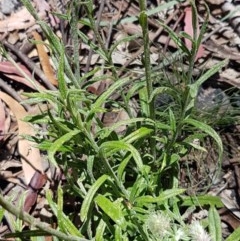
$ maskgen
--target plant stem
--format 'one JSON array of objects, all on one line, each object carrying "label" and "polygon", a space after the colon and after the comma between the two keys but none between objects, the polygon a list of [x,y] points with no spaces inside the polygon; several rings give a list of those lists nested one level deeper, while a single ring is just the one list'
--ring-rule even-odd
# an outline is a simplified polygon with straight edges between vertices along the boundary
[{"label": "plant stem", "polygon": [[[151,70],[150,53],[149,34],[148,27],[146,9],[146,1],[144,0],[140,0],[140,12],[141,10],[140,17],[140,24],[142,28],[143,33],[144,51],[144,55],[143,60],[145,69],[146,83],[148,99],[149,100],[153,90],[151,75]],[[155,109],[154,98],[149,104],[149,118],[155,121]],[[150,138],[150,142],[151,152],[155,161],[156,158],[156,142],[154,138]],[[156,130],[154,130],[154,135],[155,137]]]},{"label": "plant stem", "polygon": [[73,4],[74,8],[72,10],[72,18],[71,33],[73,41],[74,65],[75,65],[74,74],[78,84],[80,85],[82,83],[79,83],[80,77],[80,73],[79,56],[79,41],[77,29],[78,23],[78,19],[77,15],[78,11],[77,1],[74,1]]},{"label": "plant stem", "polygon": [[22,210],[17,208],[10,203],[10,202],[5,200],[3,196],[0,193],[0,205],[6,210],[10,213],[17,217],[25,222],[29,223],[30,225],[38,228],[41,230],[46,232],[47,233],[57,237],[61,240],[72,241],[90,241],[90,240],[83,238],[78,237],[63,233],[59,231],[49,227],[49,224],[41,222],[36,219],[27,213]]}]

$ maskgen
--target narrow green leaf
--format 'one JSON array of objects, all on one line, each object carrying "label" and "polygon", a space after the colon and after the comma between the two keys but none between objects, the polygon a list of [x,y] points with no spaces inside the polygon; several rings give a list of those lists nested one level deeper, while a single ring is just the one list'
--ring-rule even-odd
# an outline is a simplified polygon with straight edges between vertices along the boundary
[{"label": "narrow green leaf", "polygon": [[177,95],[179,95],[179,93],[177,93],[174,89],[167,87],[157,87],[159,88],[155,88],[152,93],[148,102],[149,103],[158,95],[159,95],[163,93],[167,93],[174,97]]},{"label": "narrow green leaf", "polygon": [[84,198],[80,212],[80,217],[82,222],[86,220],[90,206],[93,201],[93,198],[96,193],[101,186],[109,177],[109,176],[104,174],[99,178],[96,181],[91,187],[88,192],[85,198]]},{"label": "narrow green leaf", "polygon": [[173,112],[170,108],[169,110],[169,118],[171,129],[175,134],[176,131],[176,120]]},{"label": "narrow green leaf", "polygon": [[57,203],[58,211],[62,211],[63,209],[63,191],[60,185],[59,184],[57,191]]},{"label": "narrow green leaf", "polygon": [[189,84],[189,88],[190,94],[192,98],[196,98],[197,95],[200,87],[203,83],[220,70],[228,63],[228,60],[226,59],[216,64],[215,66],[211,68],[205,73],[194,83],[190,85]]},{"label": "narrow green leaf", "polygon": [[143,164],[141,156],[139,152],[130,144],[123,141],[107,141],[109,142],[104,142],[100,147],[100,151],[102,152],[104,156],[107,156],[112,154],[118,151],[123,150],[128,151],[132,154],[133,158],[135,161],[137,166],[140,171],[143,171]]},{"label": "narrow green leaf", "polygon": [[128,78],[123,78],[125,79],[120,79],[111,85],[104,93],[100,95],[96,101],[92,106],[92,109],[91,107],[93,114],[95,110],[95,109],[99,109],[114,92],[115,94],[115,91],[126,84],[130,82],[130,79]]},{"label": "narrow green leaf", "polygon": [[58,91],[51,91],[45,90],[40,93],[36,92],[37,93],[28,93],[24,92],[24,96],[30,97],[29,98],[21,102],[24,103],[35,104],[40,103],[44,101],[45,101],[56,104],[60,104],[59,100],[58,99],[58,95],[59,95]]},{"label": "narrow green leaf", "polygon": [[21,1],[33,17],[37,20],[38,20],[40,19],[35,8],[33,6],[29,0],[21,0]]},{"label": "narrow green leaf", "polygon": [[134,34],[136,35],[130,35],[132,36],[125,37],[117,41],[113,45],[110,49],[109,52],[109,56],[111,56],[113,52],[117,47],[119,45],[126,42],[130,42],[135,40],[136,39],[140,37],[140,35],[138,34]]},{"label": "narrow green leaf", "polygon": [[227,239],[224,241],[240,241],[240,227],[236,228],[238,229],[235,229],[233,233],[229,235]]},{"label": "narrow green leaf", "polygon": [[62,209],[63,201],[63,191],[59,186],[58,189],[58,205],[53,201],[52,197],[52,193],[49,191],[46,192],[46,197],[49,205],[54,214],[57,218],[57,220],[60,230],[64,232],[65,233],[79,237],[83,237],[83,236],[71,221],[67,215],[65,215]]},{"label": "narrow green leaf", "polygon": [[191,55],[190,51],[189,50],[185,45],[181,39],[172,29],[162,22],[158,21],[158,22],[168,33],[170,37],[176,44],[181,50],[189,56]]},{"label": "narrow green leaf", "polygon": [[80,130],[74,130],[72,131],[71,131],[62,136],[58,139],[52,143],[51,147],[49,148],[48,153],[49,161],[56,166],[58,165],[54,157],[55,154],[60,148],[64,143],[70,140],[76,135],[80,133]]},{"label": "narrow green leaf", "polygon": [[143,88],[139,90],[139,95],[141,110],[141,115],[144,117],[149,117],[149,111],[148,96],[147,89],[148,88],[144,87]]},{"label": "narrow green leaf", "polygon": [[115,239],[113,240],[118,241],[122,241],[122,235],[123,237],[122,232],[122,228],[120,226],[116,225],[115,226]]},{"label": "narrow green leaf", "polygon": [[173,189],[164,191],[157,197],[149,196],[151,195],[137,197],[134,201],[135,202],[141,205],[143,205],[149,203],[161,203],[171,198],[183,193],[186,190],[184,189]]},{"label": "narrow green leaf", "polygon": [[[55,128],[56,129],[60,132],[65,133],[71,132],[71,131],[74,127],[72,123],[68,123],[63,119],[59,118],[60,117],[52,116],[52,115],[50,111],[48,111],[48,116],[52,122]],[[71,125],[69,126],[68,124],[69,124]]]},{"label": "narrow green leaf", "polygon": [[150,187],[146,186],[149,184],[146,183],[146,179],[141,176],[135,181],[135,182],[132,186],[131,188],[129,200],[130,202],[134,202],[135,198],[140,196],[144,189],[146,190]]},{"label": "narrow green leaf", "polygon": [[[150,16],[156,14],[169,8],[172,8],[174,5],[179,4],[179,1],[177,1],[173,0],[175,1],[171,1],[164,3],[163,3],[156,7],[148,10],[146,12],[148,16]],[[138,16],[130,16],[132,17],[127,17],[120,20],[120,21],[114,20],[110,23],[114,24],[119,24],[132,23],[138,20]],[[100,21],[99,26],[109,26],[109,21]],[[84,23],[86,24],[84,25],[90,26],[90,22],[89,19],[84,19],[79,22]]]},{"label": "narrow green leaf", "polygon": [[211,206],[208,214],[209,228],[209,232],[211,236],[213,241],[220,241],[222,240],[222,236],[221,223],[220,217],[215,207]]},{"label": "narrow green leaf", "polygon": [[156,121],[155,124],[157,129],[160,130],[171,130],[171,127],[170,126],[163,123],[159,121]]},{"label": "narrow green leaf", "polygon": [[0,222],[1,222],[4,215],[5,210],[1,207],[0,208]]},{"label": "narrow green leaf", "polygon": [[140,138],[146,137],[151,133],[153,132],[153,129],[151,129],[144,127],[142,127],[140,128],[135,131],[131,133],[127,136],[122,139],[122,141],[123,141],[130,144],[137,140],[142,139]]},{"label": "narrow green leaf", "polygon": [[119,127],[122,126],[134,124],[140,122],[146,123],[146,124],[154,126],[154,121],[148,118],[133,118],[129,119],[121,121],[118,122],[109,127],[102,128],[97,134],[97,136],[99,135],[101,139],[103,139],[110,135],[110,133]]},{"label": "narrow green leaf", "polygon": [[129,155],[124,159],[122,160],[117,170],[117,175],[119,180],[122,180],[123,174],[126,167],[131,158],[131,155]]},{"label": "narrow green leaf", "polygon": [[85,43],[95,52],[100,55],[100,57],[106,61],[108,61],[108,58],[103,50],[100,48],[89,39],[87,35],[85,35],[82,31],[78,30],[78,34],[79,36],[83,41]]},{"label": "narrow green leaf", "polygon": [[171,155],[169,166],[170,165],[172,165],[180,160],[180,156],[178,154],[174,153]]},{"label": "narrow green leaf", "polygon": [[[82,82],[88,79],[91,79],[92,82],[92,79],[97,72],[100,71],[100,67],[95,67],[95,68],[87,73],[84,74],[79,80],[80,83],[84,83]],[[101,78],[102,76],[101,74],[101,76],[97,76]],[[103,75],[103,76],[107,77],[108,76]]]},{"label": "narrow green leaf", "polygon": [[59,59],[58,72],[57,70],[58,82],[59,92],[63,101],[66,99],[67,93],[67,89],[64,73],[64,52],[62,52]]},{"label": "narrow green leaf", "polygon": [[53,31],[51,27],[47,25],[47,23],[43,21],[38,21],[38,23],[43,31],[49,42],[49,46],[53,51],[53,52],[59,56],[64,52],[64,48],[60,39]]},{"label": "narrow green leaf", "polygon": [[90,177],[92,182],[95,182],[96,181],[94,177],[93,170],[94,163],[95,157],[96,156],[90,155],[92,156],[88,156],[87,161],[87,172]]},{"label": "narrow green leaf", "polygon": [[210,205],[215,206],[219,208],[224,207],[224,205],[221,200],[220,197],[207,195],[202,195],[204,196],[186,196],[182,197],[182,199],[183,203],[180,205],[185,206],[201,206]]},{"label": "narrow green leaf", "polygon": [[179,33],[179,37],[188,39],[189,40],[192,42],[193,41],[192,36],[185,32],[180,31],[182,32]]},{"label": "narrow green leaf", "polygon": [[64,233],[66,233],[74,236],[83,237],[83,236],[79,231],[78,229],[72,222],[69,218],[70,217],[66,215],[62,212],[64,211],[58,210],[57,220],[58,222],[58,227],[59,225],[60,229],[64,231]]},{"label": "narrow green leaf", "polygon": [[204,35],[207,31],[208,21],[209,23],[209,17],[210,11],[208,6],[205,2],[204,5],[206,9],[206,17],[205,17],[201,27],[199,35],[197,41],[197,47],[196,45],[197,49],[198,49],[202,41]]},{"label": "narrow green leaf", "polygon": [[141,89],[146,85],[145,81],[141,80],[137,81],[139,82],[133,83],[133,84],[129,90],[128,91],[126,97],[126,102],[128,103],[132,97],[136,95],[136,93],[138,93],[140,89]]},{"label": "narrow green leaf", "polygon": [[188,145],[192,146],[194,149],[207,153],[208,151],[207,152],[206,148],[203,147],[198,144],[193,143],[189,142]]},{"label": "narrow green leaf", "polygon": [[109,199],[104,196],[100,194],[95,198],[95,201],[99,207],[103,210],[105,214],[111,218],[114,222],[120,226],[120,227],[125,228],[126,224],[126,220],[125,219],[122,210],[122,206],[120,201],[119,203],[119,200],[115,202],[110,201]]},{"label": "narrow green leaf", "polygon": [[[193,43],[195,43],[197,39],[198,31],[198,15],[196,6],[194,1],[192,1],[191,4],[192,17],[191,21],[192,20],[193,36]],[[196,53],[196,49],[195,48],[194,54]]]},{"label": "narrow green leaf", "polygon": [[46,198],[49,205],[54,215],[57,216],[57,207],[56,202],[55,204],[52,198],[52,191],[48,190],[46,192]]},{"label": "narrow green leaf", "polygon": [[213,138],[216,142],[218,146],[219,150],[219,160],[221,160],[223,152],[223,146],[222,141],[220,137],[216,132],[214,129],[213,129],[208,125],[202,122],[192,119],[188,118],[190,119],[185,119],[184,122],[185,124],[189,124],[192,125],[197,128],[206,133]]},{"label": "narrow green leaf", "polygon": [[105,241],[104,237],[103,236],[107,225],[106,224],[103,220],[104,219],[101,219],[96,230],[95,240],[98,241]]}]

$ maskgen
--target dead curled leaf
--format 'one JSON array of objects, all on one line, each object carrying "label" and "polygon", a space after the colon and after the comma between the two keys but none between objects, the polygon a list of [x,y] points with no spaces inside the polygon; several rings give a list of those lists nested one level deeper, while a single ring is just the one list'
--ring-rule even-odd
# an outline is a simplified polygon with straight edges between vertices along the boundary
[{"label": "dead curled leaf", "polygon": [[53,85],[57,86],[58,84],[57,80],[56,80],[54,72],[52,67],[50,63],[49,57],[44,47],[44,44],[42,43],[42,39],[40,35],[35,31],[32,34],[35,40],[38,41],[39,41],[36,45],[39,57],[39,58],[43,71],[48,79]]},{"label": "dead curled leaf", "polygon": [[223,208],[219,210],[219,214],[221,215],[221,221],[223,221],[230,225],[234,231],[236,229],[240,226],[240,220],[235,216],[234,215],[231,211],[226,208]]},{"label": "dead curled leaf", "polygon": [[45,174],[43,174],[37,171],[35,171],[35,173],[33,177],[32,177],[30,182],[28,186],[31,189],[35,191],[37,191],[42,188],[45,184],[47,180],[47,175]]},{"label": "dead curled leaf", "polygon": [[27,193],[26,199],[25,200],[23,209],[25,212],[29,212],[34,204],[36,203],[38,194],[36,193],[38,192],[36,192],[31,189],[29,189]]},{"label": "dead curled leaf", "polygon": [[17,120],[18,126],[18,150],[21,157],[22,166],[23,172],[24,170],[25,181],[27,185],[29,184],[36,171],[37,170],[41,172],[43,171],[42,162],[42,160],[39,149],[33,146],[33,143],[23,138],[22,135],[27,135],[34,136],[35,134],[33,127],[28,123],[24,122],[22,119],[28,114],[22,106],[15,100],[11,97],[5,93],[0,91],[0,97],[9,107],[15,116]]},{"label": "dead curled leaf", "polygon": [[[5,62],[0,62],[0,71],[7,74],[14,74],[22,76],[22,75],[18,69],[9,61],[3,61]],[[20,69],[30,78],[32,77],[32,76],[30,72],[25,66],[21,64],[17,64]]]},{"label": "dead curled leaf", "polygon": [[[24,77],[23,78],[23,74],[18,70],[14,64],[9,61],[3,61],[5,62],[0,62],[0,72],[1,72],[6,76],[11,79],[23,84],[33,89],[36,89],[34,85]],[[23,65],[18,63],[15,64],[24,72],[24,74],[27,76],[31,79],[33,79],[32,75],[28,69]],[[35,81],[36,84],[40,89],[44,89],[44,87]]]},{"label": "dead curled leaf", "polygon": [[28,186],[28,190],[26,198],[24,204],[24,211],[29,212],[34,204],[35,204],[37,199],[38,193],[39,190],[45,185],[47,180],[47,176],[46,175],[41,173],[37,171],[35,171],[35,173],[31,179],[31,180]]}]

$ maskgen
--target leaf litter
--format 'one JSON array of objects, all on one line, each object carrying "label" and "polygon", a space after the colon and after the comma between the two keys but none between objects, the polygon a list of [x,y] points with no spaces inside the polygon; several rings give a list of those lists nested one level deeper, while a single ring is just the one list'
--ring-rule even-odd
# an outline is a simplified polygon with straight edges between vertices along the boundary
[{"label": "leaf litter", "polygon": [[[27,139],[23,139],[22,135],[35,135],[34,127],[23,121],[24,117],[28,116],[34,106],[24,106],[20,103],[23,98],[21,93],[35,90],[34,86],[23,76],[15,66],[1,57],[0,68],[0,89],[0,131],[1,153],[0,178],[6,181],[3,192],[10,197],[12,193],[10,189],[18,196],[28,190],[25,206],[25,211],[38,213],[39,207],[43,207],[45,199],[39,195],[45,185],[49,187],[48,178],[59,180],[65,179],[61,175],[54,177],[47,169],[43,154]],[[225,58],[229,58],[229,64],[222,72],[212,78],[203,86],[200,101],[207,101],[204,106],[215,103],[217,98],[224,94],[229,106],[234,105],[240,108],[240,76],[239,71],[240,59],[239,55],[240,37],[240,18],[237,9],[237,1],[219,1],[205,0],[210,10],[210,16],[208,30],[197,54],[195,70],[196,74],[206,70]],[[41,88],[50,89],[57,85],[55,72],[52,62],[47,53],[39,42],[43,41],[41,31],[33,18],[24,6],[18,7],[10,14],[2,15],[0,21],[0,38],[9,44],[10,38],[15,33],[14,45],[10,50],[6,44],[6,49],[12,52],[18,62],[19,68]],[[137,36],[140,32],[140,27],[136,22],[136,17],[139,13],[139,8],[136,1],[117,1],[108,2],[103,11],[97,10],[96,14],[99,18],[99,25],[106,38],[106,44],[110,46],[110,41],[117,41],[120,36],[130,36],[137,35],[127,44],[121,44],[113,52],[113,63],[120,66],[119,75],[125,76],[143,74],[142,70],[141,55],[143,51],[141,39]],[[237,124],[220,133],[226,150],[223,162],[221,178],[208,193],[221,196],[225,207],[219,211],[223,222],[234,230],[239,226],[240,222],[239,214],[231,210],[240,208],[235,198],[240,195],[239,189],[240,183],[240,167],[238,161],[240,140],[239,136],[240,128]],[[150,38],[152,42],[151,51],[151,59],[153,66],[157,66],[162,60],[162,56],[168,56],[176,46],[159,24],[159,20],[166,22],[169,26],[173,27],[175,32],[179,32],[183,30],[192,36],[191,14],[188,3],[178,4],[166,11],[149,12],[148,23],[151,29]],[[213,143],[208,139],[209,148],[207,154],[192,152],[187,158],[182,160],[180,179],[183,187],[188,188],[188,193],[196,193],[201,190],[212,181],[209,177],[215,171],[217,157]],[[64,30],[64,25],[52,12],[63,12],[66,7],[55,0],[44,1],[34,0],[33,4],[40,18],[47,21],[65,43],[71,45],[71,40]],[[82,44],[80,54],[80,59],[86,74],[93,66],[102,64],[97,53],[87,54],[91,52],[88,45]],[[110,126],[117,122],[125,120],[129,117],[122,109],[115,109],[103,116],[105,125]],[[88,88],[96,94],[102,93],[108,84],[101,82],[97,86],[93,85]],[[199,4],[198,9],[200,26],[205,16],[205,8],[203,4]],[[160,5],[160,1],[151,0],[148,6],[156,10]],[[37,40],[37,51],[33,44],[27,45],[25,40],[30,38]],[[2,234],[9,231],[8,227],[2,223],[0,230]],[[113,31],[113,22],[120,20],[120,24],[116,25],[117,30]],[[88,30],[87,35],[94,40],[94,33]],[[230,232],[227,227],[224,231],[223,236],[228,236]],[[189,177],[187,173],[186,164],[193,174]],[[191,49],[191,42],[185,38],[186,45]],[[33,69],[26,64],[28,60],[33,62]],[[229,93],[225,91],[230,87],[236,87]],[[34,66],[40,70],[35,74]],[[21,49],[28,49],[22,53]],[[20,52],[20,57],[15,53]],[[205,165],[201,165],[204,159]],[[120,128],[120,132],[125,130]],[[49,79],[51,83],[47,83]]]}]

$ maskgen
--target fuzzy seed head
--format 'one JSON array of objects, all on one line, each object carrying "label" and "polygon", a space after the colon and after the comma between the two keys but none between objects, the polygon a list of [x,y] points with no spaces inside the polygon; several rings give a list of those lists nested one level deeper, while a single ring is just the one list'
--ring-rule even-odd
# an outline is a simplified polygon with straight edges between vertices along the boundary
[{"label": "fuzzy seed head", "polygon": [[170,221],[171,221],[169,217],[168,217],[164,214],[160,212],[156,212],[151,214],[150,215],[146,222],[147,229],[156,237],[164,237],[168,232],[169,234],[170,228]]},{"label": "fuzzy seed head", "polygon": [[196,221],[194,222],[190,225],[190,235],[192,239],[192,241],[211,241],[211,238],[210,237],[204,229],[200,223],[201,222]]}]

